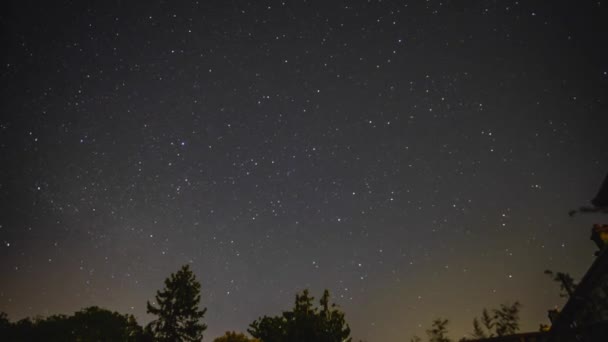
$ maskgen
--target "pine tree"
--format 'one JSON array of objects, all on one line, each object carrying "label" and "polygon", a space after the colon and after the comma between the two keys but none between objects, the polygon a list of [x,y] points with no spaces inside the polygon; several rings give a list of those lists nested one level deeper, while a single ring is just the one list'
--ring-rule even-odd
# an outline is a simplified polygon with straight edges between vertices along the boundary
[{"label": "pine tree", "polygon": [[203,340],[203,333],[208,326],[200,322],[206,312],[206,307],[199,311],[200,295],[200,290],[201,286],[190,269],[188,265],[184,265],[177,273],[171,275],[165,281],[165,288],[161,291],[157,291],[156,300],[157,307],[149,302],[147,304],[147,312],[157,316],[159,318],[151,323],[151,327],[156,340],[170,342],[183,341],[194,342]]},{"label": "pine tree", "polygon": [[328,290],[324,290],[323,296],[320,301],[321,307],[320,315],[321,319],[320,322],[322,331],[328,332],[331,337],[326,337],[324,341],[350,341],[349,334],[350,336],[350,329],[345,320],[345,315],[342,311],[338,310],[335,303],[329,304],[329,299],[330,295]]},{"label": "pine tree", "polygon": [[431,328],[426,331],[429,338],[429,342],[449,342],[453,341],[447,336],[448,333],[447,326],[449,322],[447,319],[438,318],[433,321]]}]

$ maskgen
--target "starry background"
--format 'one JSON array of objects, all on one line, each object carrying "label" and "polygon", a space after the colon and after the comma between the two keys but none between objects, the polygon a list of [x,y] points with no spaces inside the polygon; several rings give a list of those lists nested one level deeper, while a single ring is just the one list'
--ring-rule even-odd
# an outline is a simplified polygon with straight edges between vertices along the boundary
[{"label": "starry background", "polygon": [[167,275],[189,262],[202,284],[209,340],[227,330],[244,331],[256,317],[290,308],[296,291],[309,287],[317,297],[325,287],[345,311],[355,337],[372,341],[396,341],[423,334],[433,317],[448,317],[453,338],[472,331],[471,320],[484,308],[515,300],[523,302],[522,329],[533,330],[546,321],[546,310],[562,304],[557,288],[542,271],[548,268],[582,276],[593,258],[594,245],[588,240],[590,224],[602,220],[597,216],[567,217],[568,210],[590,201],[608,169],[607,138],[608,55],[605,1],[198,1],[139,1],[25,1],[4,3],[1,13],[0,128],[0,308],[13,318],[71,312],[92,304],[135,315],[142,324],[151,320],[144,308]]}]

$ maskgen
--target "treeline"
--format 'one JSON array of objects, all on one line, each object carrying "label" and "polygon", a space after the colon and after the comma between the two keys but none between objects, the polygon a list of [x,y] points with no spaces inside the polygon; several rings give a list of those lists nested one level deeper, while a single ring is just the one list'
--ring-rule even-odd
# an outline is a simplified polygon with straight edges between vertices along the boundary
[{"label": "treeline", "polygon": [[[116,341],[141,342],[158,341],[165,342],[188,341],[202,341],[207,325],[202,322],[207,309],[200,307],[200,294],[201,286],[188,265],[184,265],[179,271],[166,278],[164,289],[158,291],[153,301],[147,303],[147,312],[157,317],[144,327],[138,324],[133,315],[125,315],[94,306],[83,309],[71,315],[54,315],[44,318],[27,318],[14,322],[10,321],[5,313],[0,312],[0,340],[10,342],[46,341],[50,342],[93,341],[105,342]],[[263,316],[251,323],[247,331],[252,337],[236,332],[226,332],[223,336],[215,338],[215,342],[352,342],[351,331],[344,314],[334,303],[330,303],[329,291],[325,290],[317,303],[307,290],[296,294],[293,308],[276,316]],[[519,331],[519,313],[522,306],[518,301],[511,304],[504,304],[494,310],[483,309],[480,316],[472,321],[471,339],[479,339],[513,334]],[[448,320],[439,318],[433,321],[430,328],[426,331],[429,342],[453,342],[448,335]],[[545,271],[561,285],[565,296],[569,295],[576,284],[568,274]],[[421,338],[414,336],[410,341],[421,342]]]},{"label": "treeline", "polygon": [[[54,315],[44,318],[27,318],[11,323],[6,314],[0,311],[0,340],[8,342],[22,342],[37,341],[60,342],[82,341],[113,342],[119,341],[138,342],[158,341],[162,342],[193,341],[202,341],[207,326],[202,322],[207,308],[200,308],[200,284],[187,264],[177,272],[165,280],[165,287],[156,294],[154,301],[147,303],[147,312],[157,317],[143,328],[132,315],[124,315],[94,306],[80,310],[72,315]],[[216,342],[311,342],[342,342],[350,341],[350,329],[345,320],[344,314],[334,303],[330,304],[328,291],[324,292],[317,306],[308,291],[296,294],[295,304],[292,310],[286,311],[277,316],[264,316],[251,323],[248,331],[252,338],[242,333],[228,332],[212,341]]]},{"label": "treeline", "polygon": [[54,315],[44,318],[26,318],[13,323],[9,321],[5,313],[0,313],[0,340],[5,341],[129,341],[153,341],[152,337],[144,333],[144,329],[138,324],[132,315],[124,315],[94,306],[78,311],[71,316],[63,315]]},{"label": "treeline", "polygon": [[[472,339],[462,338],[458,341],[462,342],[473,340],[512,335],[519,331],[519,313],[522,306],[518,301],[511,304],[503,304],[497,309],[488,310],[484,308],[480,318],[474,318],[473,323],[473,332],[470,334]],[[437,318],[432,323],[430,328],[426,332],[429,342],[453,342],[448,333],[448,329],[449,319]],[[410,341],[413,342],[422,342],[421,338],[417,336],[413,336]]]}]

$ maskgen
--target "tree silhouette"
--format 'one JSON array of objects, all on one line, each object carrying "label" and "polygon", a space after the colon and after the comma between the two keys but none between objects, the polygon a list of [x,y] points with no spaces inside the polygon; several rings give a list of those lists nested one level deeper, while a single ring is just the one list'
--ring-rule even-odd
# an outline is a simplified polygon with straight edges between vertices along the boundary
[{"label": "tree silhouette", "polygon": [[567,273],[558,272],[554,272],[550,270],[545,270],[544,273],[551,277],[553,281],[559,283],[561,292],[560,293],[560,297],[570,297],[574,291],[577,285],[572,277]]},{"label": "tree silhouette", "polygon": [[494,317],[496,336],[503,336],[512,334],[516,333],[519,329],[519,315],[521,304],[516,301],[511,305],[501,304],[500,308],[494,310]]},{"label": "tree silhouette", "polygon": [[[11,341],[33,341],[43,336],[37,336],[37,332],[35,324],[30,318],[25,318],[11,324],[10,330],[7,336],[6,335],[6,340]],[[47,342],[53,339],[47,337]]]},{"label": "tree silhouette", "polygon": [[476,316],[473,321],[473,331],[472,336],[477,339],[488,338],[494,337],[496,335],[493,332],[494,325],[495,325],[493,316],[491,316],[485,307],[482,312],[481,318],[479,320]]},{"label": "tree silhouette", "polygon": [[200,295],[200,290],[201,286],[190,269],[189,265],[185,265],[176,273],[171,275],[165,281],[165,288],[161,291],[157,291],[156,300],[157,307],[149,302],[147,302],[147,312],[157,316],[159,318],[151,323],[148,330],[152,331],[156,340],[161,341],[173,342],[178,341],[201,341],[207,326],[200,322],[206,312],[206,307],[199,311]]},{"label": "tree silhouette", "polygon": [[447,337],[448,332],[447,327],[449,320],[445,319],[438,318],[432,321],[431,328],[426,331],[430,342],[451,342],[452,340]]},{"label": "tree silhouette", "polygon": [[[146,341],[142,329],[137,323],[132,315],[124,315],[97,307],[89,307],[76,312],[73,316],[59,315],[53,315],[46,318],[24,319],[12,324],[7,320],[0,318],[1,331],[0,338],[4,341],[43,341],[54,342],[77,341],[88,341],[109,342],[116,341],[137,342]],[[0,317],[7,317],[0,314]]]},{"label": "tree silhouette", "polygon": [[519,329],[519,312],[522,305],[517,301],[510,305],[506,304],[501,304],[500,308],[492,310],[492,315],[489,314],[488,310],[484,308],[480,319],[474,317],[473,324],[473,331],[472,336],[478,339],[509,335],[516,333]]},{"label": "tree silhouette", "polygon": [[494,335],[492,331],[494,327],[493,317],[488,313],[487,309],[484,308],[482,312],[481,321],[483,325],[488,332],[488,336],[486,337],[493,337]]},{"label": "tree silhouette", "polygon": [[4,312],[0,312],[0,336],[5,336],[7,335],[10,328],[11,328],[11,324],[8,318],[8,315]]},{"label": "tree silhouette", "polygon": [[79,311],[69,318],[70,330],[76,340],[81,341],[137,341],[143,333],[143,329],[139,326],[132,315],[124,315],[94,306]]},{"label": "tree silhouette", "polygon": [[473,322],[473,326],[474,330],[472,334],[473,337],[477,339],[481,339],[489,337],[487,335],[481,326],[477,318],[474,318]]},{"label": "tree silhouette", "polygon": [[258,339],[252,339],[248,338],[245,334],[241,333],[231,332],[226,332],[224,335],[214,339],[213,342],[262,342]]},{"label": "tree silhouette", "polygon": [[314,298],[310,296],[308,290],[305,290],[301,293],[296,294],[295,306],[292,311],[286,311],[280,316],[271,317],[265,316],[252,322],[248,331],[251,335],[265,342],[350,342],[350,329],[345,321],[344,313],[337,309],[335,304],[329,304],[329,292],[325,290],[320,301],[320,309],[313,306]]}]

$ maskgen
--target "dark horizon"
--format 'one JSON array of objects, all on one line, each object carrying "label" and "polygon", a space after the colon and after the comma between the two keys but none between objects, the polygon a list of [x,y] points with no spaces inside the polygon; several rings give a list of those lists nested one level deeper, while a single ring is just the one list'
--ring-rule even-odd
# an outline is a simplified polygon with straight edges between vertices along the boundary
[{"label": "dark horizon", "polygon": [[435,317],[450,318],[450,334],[456,339],[472,331],[471,321],[484,309],[519,300],[522,304],[522,331],[535,331],[548,322],[546,310],[564,305],[558,289],[542,271],[550,269],[581,277],[595,256],[588,230],[606,215],[567,216],[569,211],[590,202],[608,172],[608,55],[606,2],[542,1],[469,2],[435,1],[246,2],[237,0],[166,3],[108,1],[104,3],[9,1],[1,12],[0,99],[0,309],[13,319],[75,311],[93,305],[136,316],[141,324],[150,320],[145,307],[168,274],[189,263],[202,285],[202,305],[207,307],[205,341],[229,330],[244,331],[256,317],[291,308],[294,293],[308,287],[316,298],[326,288],[345,313],[355,340],[393,341],[423,334]]}]

